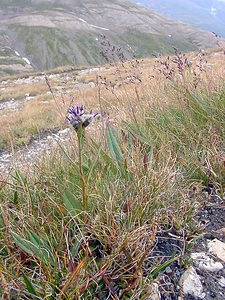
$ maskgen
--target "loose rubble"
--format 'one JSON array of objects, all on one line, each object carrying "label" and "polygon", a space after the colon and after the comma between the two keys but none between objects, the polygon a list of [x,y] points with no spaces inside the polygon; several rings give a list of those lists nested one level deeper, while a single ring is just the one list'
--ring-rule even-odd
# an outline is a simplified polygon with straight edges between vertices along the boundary
[{"label": "loose rubble", "polygon": [[[184,266],[177,261],[172,262],[157,278],[159,283],[158,287],[161,299],[162,300],[198,300],[202,299],[207,300],[225,300],[225,263],[223,259],[224,252],[225,238],[224,230],[225,226],[225,202],[211,187],[210,191],[211,195],[207,196],[207,202],[197,214],[196,219],[204,228],[201,237],[193,243],[190,253],[186,253],[186,260],[188,267],[184,270]],[[156,256],[158,251],[160,256],[172,257],[176,253],[175,249],[182,248],[184,245],[182,239],[178,238],[173,240],[169,237],[178,235],[172,231],[171,233],[163,234],[162,239],[155,248]],[[147,295],[145,300],[150,299]]]},{"label": "loose rubble", "polygon": [[223,269],[223,265],[221,262],[217,262],[215,261],[203,252],[198,252],[200,253],[193,253],[192,252],[191,257],[193,260],[195,265],[199,268],[204,271],[215,272],[217,272]]},{"label": "loose rubble", "polygon": [[13,168],[21,168],[28,169],[38,161],[44,155],[51,153],[59,142],[62,146],[62,144],[70,139],[71,131],[70,127],[65,129],[56,131],[57,132],[47,132],[40,137],[31,142],[31,144],[23,147],[14,153],[10,152],[4,152],[0,154],[0,174],[3,173],[7,174]]}]

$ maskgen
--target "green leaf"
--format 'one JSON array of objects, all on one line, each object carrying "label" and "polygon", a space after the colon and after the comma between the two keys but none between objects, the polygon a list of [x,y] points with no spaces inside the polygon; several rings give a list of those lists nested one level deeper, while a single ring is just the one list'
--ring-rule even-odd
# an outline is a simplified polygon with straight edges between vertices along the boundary
[{"label": "green leaf", "polygon": [[43,240],[34,232],[32,231],[30,231],[28,232],[29,236],[31,242],[38,247],[43,246],[44,244]]},{"label": "green leaf", "polygon": [[30,242],[22,238],[20,238],[20,236],[13,232],[12,231],[12,236],[16,244],[23,250],[27,253],[31,255],[34,255],[34,252],[33,254],[32,248],[34,245]]},{"label": "green leaf", "polygon": [[123,155],[121,149],[119,145],[119,142],[114,130],[110,125],[108,125],[106,130],[107,142],[110,153],[112,156],[116,161],[118,165],[122,165],[121,164],[123,161]]},{"label": "green leaf", "polygon": [[164,271],[169,265],[178,259],[178,257],[172,257],[172,258],[166,261],[162,264],[160,265],[152,271],[148,277],[152,279],[154,279],[158,276],[160,272]]},{"label": "green leaf", "polygon": [[41,245],[36,245],[32,242],[20,237],[19,235],[13,232],[12,231],[12,236],[16,244],[27,253],[41,260],[42,261],[46,264],[51,263],[49,264],[54,265],[54,261],[51,254],[49,249],[45,249],[48,247],[44,247]]},{"label": "green leaf", "polygon": [[71,191],[67,190],[64,193],[63,198],[64,204],[68,211],[72,216],[77,216],[82,210],[82,204],[80,200],[76,198],[74,194]]},{"label": "green leaf", "polygon": [[37,296],[35,289],[33,285],[26,275],[23,273],[22,274],[23,278],[26,285],[27,289],[29,292],[31,294],[35,296]]},{"label": "green leaf", "polygon": [[107,165],[114,174],[117,174],[118,173],[118,169],[116,164],[112,158],[101,148],[99,148],[99,145],[93,141],[92,142],[92,143],[95,149],[100,151],[100,155],[99,153],[100,158],[102,158]]},{"label": "green leaf", "polygon": [[153,152],[154,154],[153,146],[150,151],[148,153],[148,164],[151,165],[152,165],[153,161]]},{"label": "green leaf", "polygon": [[142,134],[136,129],[131,125],[130,124],[126,124],[128,131],[129,132],[142,143],[146,145],[151,145],[150,140],[150,139],[146,137]]},{"label": "green leaf", "polygon": [[95,159],[89,168],[88,172],[87,181],[88,183],[92,178],[93,180],[92,176],[94,172],[95,171],[97,166],[98,166],[99,156],[100,156],[101,148],[99,148]]},{"label": "green leaf", "polygon": [[74,258],[76,256],[79,250],[81,244],[80,241],[75,241],[72,249],[71,250],[71,254]]},{"label": "green leaf", "polygon": [[13,197],[13,201],[16,206],[18,203],[18,193],[19,192],[15,191]]}]

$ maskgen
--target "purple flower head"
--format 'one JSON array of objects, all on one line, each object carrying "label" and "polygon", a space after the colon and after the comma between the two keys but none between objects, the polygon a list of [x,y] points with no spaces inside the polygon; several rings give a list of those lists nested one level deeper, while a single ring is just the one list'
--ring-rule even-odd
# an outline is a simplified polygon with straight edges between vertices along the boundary
[{"label": "purple flower head", "polygon": [[84,128],[88,126],[99,114],[98,113],[94,114],[91,110],[90,113],[85,112],[84,107],[82,106],[70,106],[67,111],[67,112],[66,120],[74,127],[77,132],[80,127]]}]

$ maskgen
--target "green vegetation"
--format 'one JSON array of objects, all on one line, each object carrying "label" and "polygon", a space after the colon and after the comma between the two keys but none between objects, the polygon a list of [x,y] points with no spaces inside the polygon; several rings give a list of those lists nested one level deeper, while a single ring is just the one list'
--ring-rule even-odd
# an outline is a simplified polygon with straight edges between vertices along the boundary
[{"label": "green vegetation", "polygon": [[[56,28],[51,28],[40,26],[27,26],[11,25],[11,29],[18,35],[19,40],[23,41],[25,45],[25,51],[29,57],[32,57],[32,61],[34,64],[39,66],[39,69],[49,69],[67,65],[72,63],[78,67],[81,63],[85,65],[95,65],[104,62],[99,53],[100,51],[100,46],[95,42],[96,35],[85,31],[78,30],[73,33],[65,31],[62,31]],[[40,53],[42,53],[41,58]]]},{"label": "green vegetation", "polygon": [[19,73],[15,70],[9,69],[2,69],[4,70],[0,70],[0,75],[3,75],[5,77],[7,75],[11,75],[9,76],[14,75]]},{"label": "green vegetation", "polygon": [[2,80],[3,76],[12,75],[16,74],[21,73],[25,70],[26,63],[21,57],[17,57],[12,49],[7,47],[3,48],[0,47],[0,75]]},{"label": "green vegetation", "polygon": [[[157,100],[149,102],[149,86],[136,85],[130,98],[128,88],[124,86],[125,93],[121,99],[117,113],[125,116],[126,120],[116,118],[109,123],[86,130],[84,139],[79,130],[67,145],[61,145],[40,163],[37,168],[33,168],[33,175],[27,175],[21,170],[14,171],[8,181],[2,181],[0,188],[0,254],[1,258],[0,271],[2,288],[0,294],[11,299],[19,298],[40,299],[106,299],[110,294],[113,299],[145,299],[147,295],[147,286],[169,265],[175,261],[184,268],[186,263],[186,251],[200,230],[198,223],[194,219],[195,214],[203,203],[202,188],[211,184],[222,194],[224,190],[224,154],[225,120],[225,86],[207,89],[202,86],[194,87],[194,74],[188,69],[187,73],[175,74],[172,80],[163,84]],[[152,255],[158,238],[168,232],[183,242],[183,247],[170,257],[160,257]],[[115,105],[107,103],[109,111],[115,111]],[[169,95],[170,102],[162,101]]]},{"label": "green vegetation", "polygon": [[0,57],[9,57],[7,56],[11,57],[9,56],[15,56],[15,54],[12,50],[12,49],[5,47],[7,48],[0,48]]},{"label": "green vegetation", "polygon": [[[98,65],[102,63],[104,61],[100,54],[101,49],[100,45],[96,42],[95,37],[96,39],[96,34],[92,34],[88,32],[84,32],[80,31],[79,33],[78,31],[74,38],[77,42],[75,43],[82,55],[85,59],[87,65]],[[75,55],[74,60],[75,58],[75,64],[79,64],[79,60],[77,60]]]},{"label": "green vegetation", "polygon": [[[25,61],[21,58],[16,57],[14,52],[12,49],[5,47],[7,48],[0,48],[0,77],[3,73],[3,75],[12,75],[18,73],[18,70],[15,70],[12,68],[6,66],[17,65],[21,65],[21,67],[24,67],[26,65]],[[4,68],[2,67],[5,66]]]},{"label": "green vegetation", "polygon": [[[17,33],[19,40],[23,41],[25,45],[25,51],[28,57],[32,57],[32,62],[38,65],[40,69],[48,68],[48,69],[59,66],[66,65],[70,64],[70,59],[68,55],[69,52],[72,52],[70,46],[69,48],[67,37],[61,33],[58,29],[39,26],[27,26],[11,25],[11,29]],[[40,53],[42,54],[40,58]]]},{"label": "green vegetation", "polygon": [[189,51],[190,50],[198,50],[197,46],[191,45],[190,42],[185,42],[185,40],[171,38],[167,36],[158,34],[150,34],[146,33],[136,30],[132,29],[132,30],[127,31],[122,35],[121,39],[125,41],[125,45],[129,44],[132,48],[136,56],[140,58],[149,56],[151,54],[172,54],[174,51],[174,44],[181,50]]},{"label": "green vegetation", "polygon": [[23,66],[27,65],[26,64],[24,60],[20,59],[13,58],[11,59],[1,59],[0,57],[0,65],[6,65],[19,64]]}]

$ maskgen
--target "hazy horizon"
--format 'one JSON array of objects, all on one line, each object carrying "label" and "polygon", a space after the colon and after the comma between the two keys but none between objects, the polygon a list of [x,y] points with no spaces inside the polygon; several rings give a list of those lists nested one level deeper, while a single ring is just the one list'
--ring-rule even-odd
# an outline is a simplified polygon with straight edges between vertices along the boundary
[{"label": "hazy horizon", "polygon": [[143,5],[165,16],[174,20],[179,20],[183,22],[197,26],[208,31],[214,32],[217,34],[225,37],[225,0],[180,0],[179,2],[174,0],[130,0],[136,4]]}]

